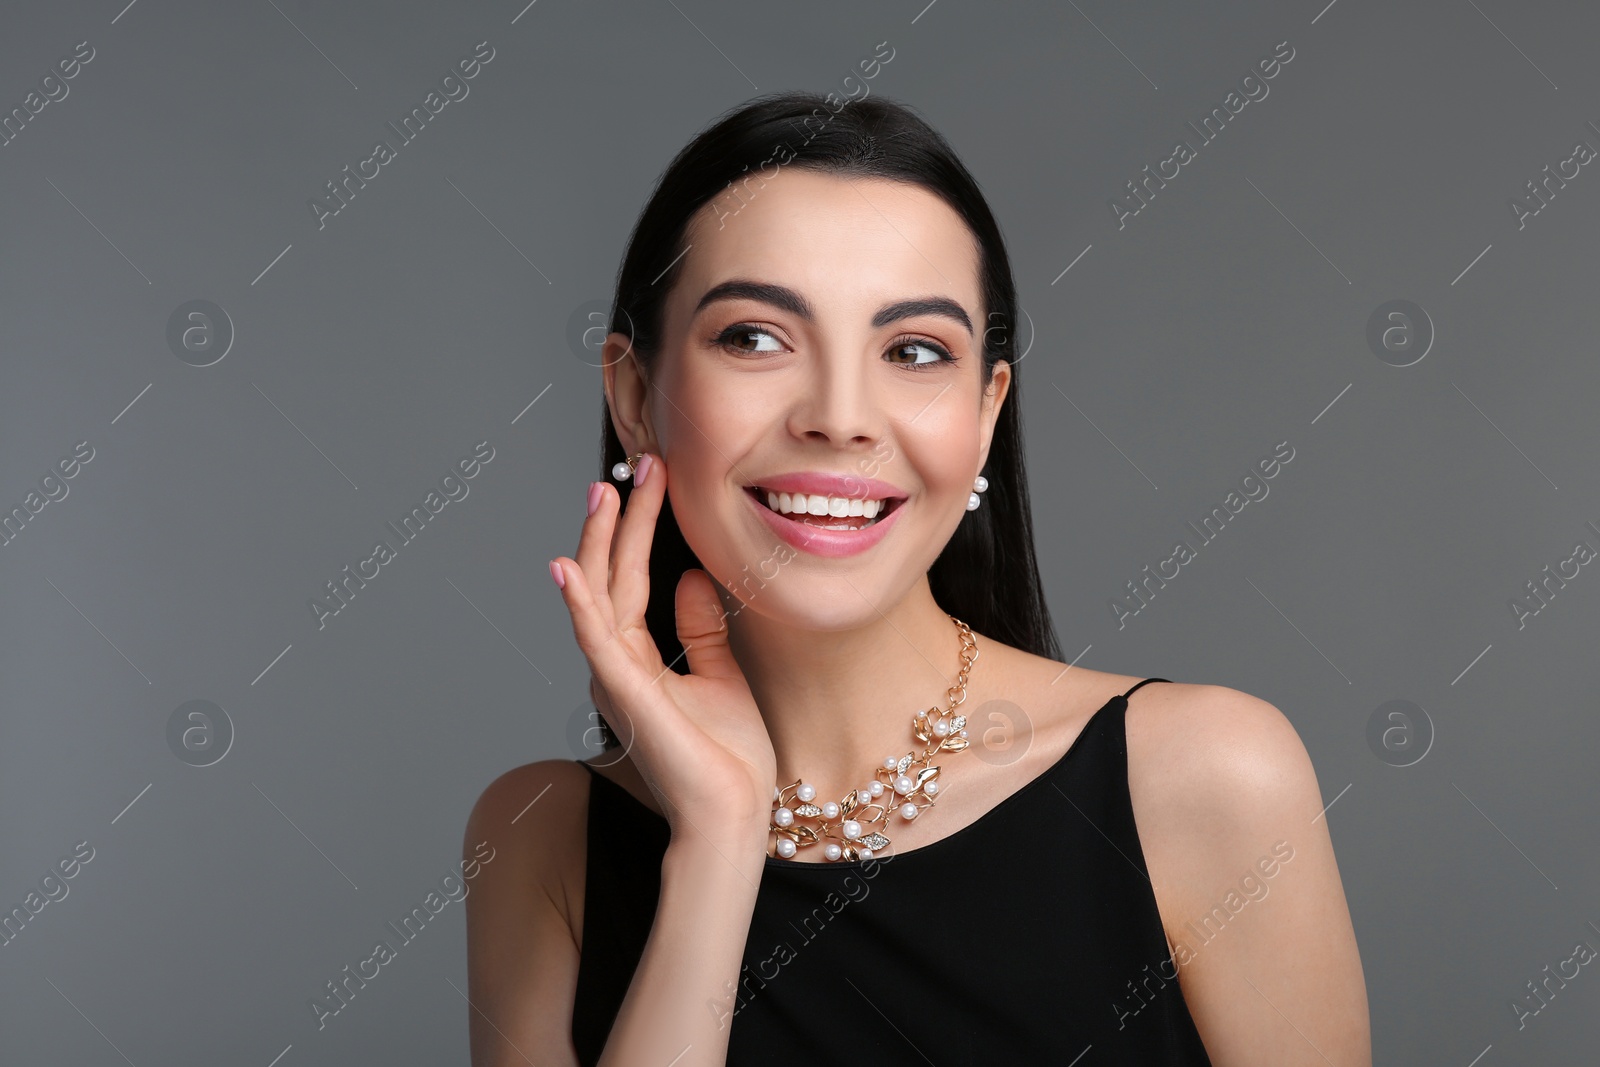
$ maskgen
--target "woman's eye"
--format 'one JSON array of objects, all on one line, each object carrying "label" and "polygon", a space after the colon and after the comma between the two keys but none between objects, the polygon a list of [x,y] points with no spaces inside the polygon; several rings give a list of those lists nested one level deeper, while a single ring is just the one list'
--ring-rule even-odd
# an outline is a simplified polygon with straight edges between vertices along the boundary
[{"label": "woman's eye", "polygon": [[[770,332],[748,325],[735,325],[723,331],[716,339],[716,343],[724,347],[743,352],[765,352],[778,351],[782,346]],[[763,337],[772,343],[765,345],[758,343],[751,345],[744,342],[746,338]]]},{"label": "woman's eye", "polygon": [[905,366],[926,367],[942,362],[954,362],[954,358],[942,347],[925,340],[906,340],[895,343],[889,351],[893,354],[898,354],[906,351],[919,349],[924,353],[932,354],[932,358],[928,359],[913,358],[910,362],[895,360]]},{"label": "woman's eye", "polygon": [[[769,353],[783,350],[784,346],[771,331],[748,324],[736,324],[725,329],[713,339],[715,344],[728,350],[745,353]],[[930,367],[940,363],[953,363],[957,360],[943,347],[927,339],[911,338],[892,343],[889,349],[892,358],[911,352],[910,359],[891,358],[892,362],[918,369]]]}]

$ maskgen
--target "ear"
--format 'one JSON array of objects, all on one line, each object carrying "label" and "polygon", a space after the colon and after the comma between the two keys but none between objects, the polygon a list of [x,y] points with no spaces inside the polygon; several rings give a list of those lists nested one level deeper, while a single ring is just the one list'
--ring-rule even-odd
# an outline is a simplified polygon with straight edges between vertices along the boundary
[{"label": "ear", "polygon": [[1012,376],[1011,369],[1007,361],[1001,360],[996,363],[991,380],[982,400],[981,419],[981,441],[979,471],[986,465],[992,440],[993,432],[1004,403],[1008,395]]},{"label": "ear", "polygon": [[626,334],[615,332],[608,335],[602,349],[604,390],[614,429],[627,454],[660,451],[652,420],[653,416],[649,402],[650,384],[630,339]]}]

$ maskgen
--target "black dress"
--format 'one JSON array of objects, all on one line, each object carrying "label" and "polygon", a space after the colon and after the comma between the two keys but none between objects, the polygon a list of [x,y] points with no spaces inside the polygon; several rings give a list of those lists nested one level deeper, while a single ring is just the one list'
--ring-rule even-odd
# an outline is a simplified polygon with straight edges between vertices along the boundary
[{"label": "black dress", "polygon": [[[872,1063],[874,1067],[1039,1064],[1079,1067],[1102,1065],[1210,1065],[1180,989],[1140,846],[1128,790],[1124,718],[1129,696],[1150,678],[1101,706],[1058,762],[969,825],[927,845],[874,861],[800,862],[768,857],[758,890],[735,1001],[705,1009],[731,1026],[727,1064],[769,1067]],[[597,1064],[654,922],[663,856],[670,837],[667,821],[621,786],[591,770],[583,942],[571,1031],[581,1065]]]}]

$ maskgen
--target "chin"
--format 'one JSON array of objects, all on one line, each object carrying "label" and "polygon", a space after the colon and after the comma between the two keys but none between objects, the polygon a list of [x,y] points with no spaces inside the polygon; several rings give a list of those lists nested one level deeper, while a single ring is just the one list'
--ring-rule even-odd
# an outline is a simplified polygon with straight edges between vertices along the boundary
[{"label": "chin", "polygon": [[[864,597],[873,598],[874,592],[863,587],[859,594],[843,582],[794,582],[786,597],[779,594],[772,583],[742,604],[735,603],[728,610],[730,624],[755,616],[768,623],[792,629],[821,632],[852,631],[875,623],[883,617]],[[838,586],[835,591],[825,591],[819,586]]]},{"label": "chin", "polygon": [[762,569],[740,561],[727,581],[713,575],[719,586],[725,612],[732,618],[754,615],[778,625],[816,631],[848,631],[879,622],[910,590],[911,581],[901,584],[900,567],[887,564],[863,566],[857,561],[808,558],[781,545],[782,552],[762,552],[756,559],[765,561],[771,554],[772,562]]}]

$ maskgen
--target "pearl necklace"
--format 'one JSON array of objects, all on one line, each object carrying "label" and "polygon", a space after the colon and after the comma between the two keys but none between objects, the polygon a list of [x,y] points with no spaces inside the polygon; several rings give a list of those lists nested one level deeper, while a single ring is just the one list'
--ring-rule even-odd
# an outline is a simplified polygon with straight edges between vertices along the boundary
[{"label": "pearl necklace", "polygon": [[[828,861],[869,859],[891,843],[882,832],[867,829],[875,822],[886,827],[891,809],[908,822],[935,803],[940,767],[926,765],[939,751],[959,752],[969,746],[965,715],[949,716],[965,700],[968,675],[979,653],[969,626],[950,615],[960,634],[962,666],[955,685],[946,692],[949,705],[942,713],[936,706],[912,716],[912,732],[920,742],[935,742],[923,752],[887,757],[867,785],[851,791],[840,801],[815,804],[816,788],[802,779],[774,791],[771,830],[776,836],[773,855],[792,859],[800,847],[823,843],[825,857]],[[830,840],[836,828],[842,841]],[[889,791],[889,803],[877,800]]]}]

